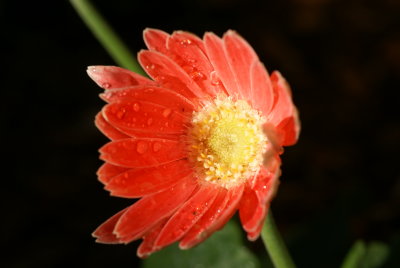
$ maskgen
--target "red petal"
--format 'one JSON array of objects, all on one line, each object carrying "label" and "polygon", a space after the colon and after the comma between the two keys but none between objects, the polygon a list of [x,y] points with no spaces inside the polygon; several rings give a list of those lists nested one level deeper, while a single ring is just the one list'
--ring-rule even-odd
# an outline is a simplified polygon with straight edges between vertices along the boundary
[{"label": "red petal", "polygon": [[228,192],[221,192],[214,202],[214,204],[203,216],[198,223],[189,230],[180,243],[179,246],[182,249],[187,249],[192,247],[203,241],[209,237],[213,233],[221,228],[226,224],[236,211],[243,194],[244,185],[240,185],[228,190]]},{"label": "red petal", "polygon": [[272,166],[270,171],[263,167],[261,168],[259,173],[255,179],[254,185],[252,187],[261,203],[267,203],[271,202],[277,191],[279,183],[280,170],[278,164],[277,162],[273,168]]},{"label": "red petal", "polygon": [[89,66],[87,70],[88,75],[101,87],[108,90],[112,89],[121,88],[140,85],[156,85],[155,82],[137,74],[128,70],[119,67],[111,66]]},{"label": "red petal", "polygon": [[[258,58],[256,54],[249,44],[241,37],[236,33],[231,30],[223,35],[223,40],[228,61],[234,75],[241,98],[251,103],[252,103],[253,99],[250,73],[252,64],[256,61],[258,62]],[[260,97],[261,96],[257,96],[256,99]]]},{"label": "red petal", "polygon": [[198,192],[189,199],[169,220],[159,235],[154,245],[155,250],[160,249],[180,239],[201,217],[207,210],[210,206],[214,200],[218,193],[218,188],[214,185],[205,185],[200,188]]},{"label": "red petal", "polygon": [[125,134],[118,130],[107,122],[104,118],[101,112],[99,112],[96,116],[95,120],[95,124],[98,129],[106,136],[111,140],[129,138],[129,136]]},{"label": "red petal", "polygon": [[92,234],[93,237],[97,238],[96,242],[100,243],[113,244],[118,243],[120,242],[116,235],[113,232],[115,226],[117,222],[123,214],[128,208],[127,207],[110,218],[98,227]]},{"label": "red petal", "polygon": [[233,72],[233,70],[227,57],[223,41],[213,33],[206,33],[204,37],[204,42],[208,57],[217,75],[220,79],[224,86],[229,96],[237,96],[239,93],[238,82],[237,78]]},{"label": "red petal", "polygon": [[168,219],[164,219],[166,220],[163,220],[143,237],[143,240],[139,247],[138,246],[137,253],[138,257],[142,258],[146,258],[147,257],[151,254],[156,251],[154,247],[154,243],[160,232],[161,232],[165,225]]},{"label": "red petal", "polygon": [[266,211],[266,205],[258,200],[256,193],[251,189],[247,188],[243,195],[239,210],[240,219],[244,230],[248,232],[254,232],[257,228],[260,222],[264,218]]},{"label": "red petal", "polygon": [[212,85],[210,75],[213,70],[213,68],[208,59],[199,45],[204,46],[201,40],[195,36],[188,33],[179,31],[174,33],[168,40],[168,56],[181,67],[204,92],[211,96],[215,96],[218,92],[219,88],[214,85]]},{"label": "red petal", "polygon": [[174,140],[151,138],[131,138],[129,139],[125,139],[109,142],[100,149],[101,159],[115,165],[120,166],[133,168],[136,167],[138,168],[156,166],[178,160],[186,157],[184,143]]},{"label": "red petal", "polygon": [[257,60],[252,64],[251,69],[251,88],[252,96],[251,98],[253,102],[253,108],[260,110],[264,116],[268,115],[273,105],[275,96],[270,79],[267,71],[263,64]]},{"label": "red petal", "polygon": [[181,134],[185,132],[187,123],[190,120],[186,115],[179,110],[161,106],[160,105],[148,102],[136,100],[126,100],[128,101],[110,103],[103,108],[102,113],[108,123],[117,128],[132,136],[137,136],[141,133],[162,134],[160,135],[171,134]]},{"label": "red petal", "polygon": [[104,184],[108,184],[109,181],[115,176],[124,172],[128,170],[127,168],[116,166],[109,163],[105,163],[98,169],[97,173],[98,179]]},{"label": "red petal", "polygon": [[207,96],[189,76],[182,68],[166,56],[158,52],[152,51],[141,51],[138,56],[139,61],[146,71],[152,78],[163,86],[163,87],[175,90],[176,92],[193,101],[197,101],[198,98],[203,98]]},{"label": "red petal", "polygon": [[194,105],[191,101],[175,92],[171,90],[159,87],[151,86],[137,86],[123,89],[109,91],[105,91],[105,93],[100,95],[105,101],[110,102],[122,102],[128,100],[135,100],[148,102],[156,104],[170,108],[172,110],[176,110],[183,113],[191,113],[195,109]]},{"label": "red petal", "polygon": [[287,146],[292,145],[297,142],[298,137],[300,130],[300,125],[297,110],[292,101],[290,87],[286,81],[278,71],[274,71],[271,75],[271,79],[273,87],[275,93],[278,97],[276,102],[271,112],[268,117],[269,121],[277,127],[277,131],[281,136],[280,141],[282,145]]},{"label": "red petal", "polygon": [[253,232],[249,232],[247,233],[247,237],[249,241],[253,241],[257,240],[263,227],[264,221],[269,209],[269,207],[267,204],[266,209],[265,216],[260,221],[258,227],[257,226]]},{"label": "red petal", "polygon": [[190,175],[193,172],[187,160],[179,160],[164,165],[150,168],[138,169],[132,169],[116,176],[110,181],[108,183],[105,188],[110,191],[112,195],[122,197],[135,198],[161,191],[171,187]]},{"label": "red petal", "polygon": [[168,217],[192,195],[197,185],[193,178],[188,178],[177,185],[165,191],[144,197],[138,201],[125,212],[121,217],[115,227],[114,232],[121,241],[127,243],[142,237],[146,232],[152,228],[161,220]]},{"label": "red petal", "polygon": [[179,245],[181,249],[188,249],[194,246],[202,241],[201,238],[206,238],[203,234],[206,229],[213,224],[214,220],[221,214],[226,205],[229,200],[228,190],[221,188],[218,193],[218,194],[208,210],[205,213],[192,227],[185,235],[181,241]]},{"label": "red petal", "polygon": [[162,53],[165,54],[167,53],[167,46],[166,48],[167,43],[167,39],[169,36],[169,34],[163,31],[157,29],[147,28],[146,28],[143,33],[144,40],[146,45],[150,50],[154,50]]}]

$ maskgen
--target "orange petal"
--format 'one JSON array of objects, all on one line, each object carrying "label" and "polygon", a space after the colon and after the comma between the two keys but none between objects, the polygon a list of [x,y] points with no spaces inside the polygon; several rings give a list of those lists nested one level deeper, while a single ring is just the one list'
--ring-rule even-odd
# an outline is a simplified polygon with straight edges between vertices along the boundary
[{"label": "orange petal", "polygon": [[114,140],[127,138],[131,137],[123,133],[114,127],[105,120],[101,112],[100,112],[96,115],[95,120],[95,124],[98,129],[107,137],[111,140]]},{"label": "orange petal", "polygon": [[118,221],[115,227],[114,232],[121,241],[126,243],[140,238],[157,224],[161,220],[168,217],[192,195],[197,185],[193,178],[188,178],[177,185],[165,191],[144,197],[138,201],[123,214]]},{"label": "orange petal", "polygon": [[239,214],[242,225],[244,230],[248,232],[254,232],[257,228],[259,224],[263,219],[265,215],[266,211],[266,207],[265,203],[261,203],[257,197],[256,193],[248,187],[245,191],[239,208]]},{"label": "orange petal", "polygon": [[232,67],[226,54],[224,43],[219,37],[212,33],[206,33],[204,37],[204,42],[208,57],[213,67],[216,72],[216,76],[218,76],[227,91],[228,95],[235,97],[239,94],[238,79],[233,71]]},{"label": "orange petal", "polygon": [[137,74],[128,70],[119,67],[111,66],[89,66],[87,70],[88,75],[101,87],[108,90],[127,87],[141,85],[156,85],[155,82]]},{"label": "orange petal", "polygon": [[110,103],[103,108],[102,113],[106,121],[116,128],[120,129],[131,136],[139,136],[136,134],[145,133],[155,133],[164,135],[167,134],[182,134],[185,132],[187,123],[190,119],[180,110],[164,107],[154,103],[136,100],[125,100],[127,101]]},{"label": "orange petal", "polygon": [[152,138],[131,138],[127,139],[123,139],[109,142],[100,149],[101,159],[115,165],[120,166],[134,168],[138,168],[156,166],[178,160],[186,157],[185,147],[182,142],[175,140]]},{"label": "orange petal", "polygon": [[189,100],[181,95],[169,89],[159,87],[151,86],[139,86],[135,87],[131,87],[122,89],[107,91],[100,95],[105,101],[110,102],[122,102],[128,100],[135,100],[148,102],[156,104],[167,107],[171,109],[179,111],[183,113],[187,113],[191,114],[195,108],[193,103]]},{"label": "orange petal", "polygon": [[180,243],[179,246],[182,249],[187,249],[192,247],[205,240],[216,231],[223,227],[235,213],[243,194],[244,186],[243,184],[239,185],[239,186],[229,189],[225,196],[224,193],[220,193],[221,196],[215,201],[215,205],[206,212],[197,224],[189,230]]},{"label": "orange petal", "polygon": [[154,50],[162,53],[165,54],[167,53],[167,39],[169,36],[169,34],[163,31],[157,29],[147,28],[143,31],[143,35],[144,41],[146,45],[150,50]]},{"label": "orange petal", "polygon": [[[250,103],[252,103],[254,99],[251,90],[252,89],[251,82],[251,78],[250,73],[253,62],[257,61],[258,63],[258,58],[256,54],[249,44],[240,36],[235,32],[231,30],[225,33],[223,37],[223,41],[228,61],[235,79],[236,79],[239,96]],[[260,97],[261,96],[257,96],[256,99]]]},{"label": "orange petal", "polygon": [[111,244],[121,243],[117,236],[113,233],[115,226],[118,221],[123,214],[128,208],[127,207],[110,218],[98,227],[92,234],[93,237],[97,238],[96,242],[100,243]]},{"label": "orange petal", "polygon": [[193,195],[169,220],[159,235],[155,242],[154,247],[157,250],[162,248],[180,239],[201,217],[207,210],[210,206],[214,200],[218,193],[218,188],[214,185],[203,185],[196,194]]},{"label": "orange petal", "polygon": [[254,61],[251,67],[250,77],[251,81],[251,92],[252,94],[251,99],[253,104],[253,108],[260,110],[264,116],[268,115],[271,109],[274,102],[275,94],[273,90],[269,75],[266,69],[262,63],[258,61]]},{"label": "orange petal", "polygon": [[128,170],[127,168],[116,166],[109,163],[105,163],[98,169],[97,173],[98,179],[104,184],[108,184],[108,183],[113,177],[118,175]]},{"label": "orange petal", "polygon": [[300,132],[300,125],[297,110],[292,101],[290,87],[286,81],[278,71],[274,71],[271,75],[271,79],[273,87],[275,93],[278,97],[273,107],[271,112],[268,117],[269,121],[276,126],[277,130],[279,136],[280,134],[280,142],[283,146],[287,146],[292,145],[297,142],[298,137]]},{"label": "orange petal", "polygon": [[167,164],[155,167],[139,169],[130,169],[112,178],[106,185],[105,189],[110,191],[112,195],[121,197],[134,198],[141,197],[145,195],[156,193],[171,187],[190,175],[193,172],[187,160],[179,160]]},{"label": "orange petal", "polygon": [[152,51],[141,51],[138,55],[139,61],[149,75],[162,86],[173,90],[187,98],[193,101],[197,101],[198,98],[203,98],[208,96],[197,84],[193,82],[192,78],[176,63],[172,60],[166,56],[158,52]]},{"label": "orange petal", "polygon": [[173,33],[173,35],[169,37],[167,45],[169,50],[168,52],[168,56],[181,67],[204,92],[211,96],[215,96],[218,92],[219,88],[212,85],[210,75],[213,70],[213,68],[204,52],[204,46],[201,39],[189,33],[179,31]]},{"label": "orange petal", "polygon": [[258,225],[255,229],[254,231],[250,232],[247,233],[247,237],[249,241],[253,241],[257,240],[259,236],[263,226],[265,219],[266,216],[268,212],[269,208],[268,204],[266,207],[266,211],[264,217],[260,220]]},{"label": "orange petal", "polygon": [[154,243],[160,233],[164,227],[167,221],[167,219],[163,220],[161,220],[158,224],[158,225],[153,228],[143,237],[143,241],[142,242],[139,246],[137,250],[137,256],[141,258],[145,258],[156,251],[154,247]]}]

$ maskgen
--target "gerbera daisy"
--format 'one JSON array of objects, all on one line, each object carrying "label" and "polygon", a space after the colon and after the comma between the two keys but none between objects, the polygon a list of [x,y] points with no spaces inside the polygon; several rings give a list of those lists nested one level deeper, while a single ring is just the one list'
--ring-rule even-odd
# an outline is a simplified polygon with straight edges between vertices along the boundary
[{"label": "gerbera daisy", "polygon": [[93,234],[99,243],[127,243],[139,239],[143,240],[137,251],[138,256],[144,257],[178,240],[180,248],[187,249],[196,245],[224,226],[238,209],[240,220],[249,240],[258,239],[270,203],[277,190],[279,182],[282,146],[293,145],[297,140],[300,128],[296,109],[292,102],[289,86],[279,72],[268,73],[249,44],[234,31],[227,31],[221,39],[212,33],[206,33],[203,39],[186,32],[178,31],[170,35],[160,30],[146,29],[143,35],[148,49],[137,54],[139,61],[152,80],[118,67],[106,66],[90,66],[87,73],[105,91],[100,97],[108,103],[95,118],[96,125],[111,141],[100,149],[101,157],[105,162],[98,172],[99,179],[111,195],[127,198],[141,198],[131,206],[122,210],[98,227]]}]

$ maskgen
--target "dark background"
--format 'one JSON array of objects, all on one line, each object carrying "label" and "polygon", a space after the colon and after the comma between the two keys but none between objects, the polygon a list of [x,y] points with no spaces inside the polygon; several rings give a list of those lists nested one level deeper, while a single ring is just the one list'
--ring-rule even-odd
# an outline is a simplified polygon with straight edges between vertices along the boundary
[{"label": "dark background", "polygon": [[[356,239],[386,242],[392,249],[385,267],[400,267],[400,174],[399,169],[400,129],[398,107],[400,84],[400,1],[393,0],[371,1],[294,0],[290,1],[219,0],[193,1],[93,1],[134,53],[143,48],[142,32],[145,27],[159,28],[169,32],[182,29],[201,35],[206,31],[212,31],[220,35],[228,29],[235,29],[249,41],[269,70],[279,69],[292,85],[294,100],[300,111],[302,131],[299,143],[285,151],[281,188],[273,206],[275,217],[299,267],[338,267],[349,248]],[[2,244],[6,249],[0,261],[8,267],[133,267],[138,264],[135,254],[137,243],[126,246],[111,246],[95,244],[90,234],[99,224],[132,201],[109,197],[95,177],[99,164],[97,149],[107,141],[93,124],[94,116],[104,103],[96,96],[102,91],[85,75],[87,65],[114,65],[113,61],[85,26],[67,1],[0,1],[2,59],[1,64],[1,153],[4,157],[2,171],[1,218]],[[263,252],[260,241],[249,245],[256,252]]]}]

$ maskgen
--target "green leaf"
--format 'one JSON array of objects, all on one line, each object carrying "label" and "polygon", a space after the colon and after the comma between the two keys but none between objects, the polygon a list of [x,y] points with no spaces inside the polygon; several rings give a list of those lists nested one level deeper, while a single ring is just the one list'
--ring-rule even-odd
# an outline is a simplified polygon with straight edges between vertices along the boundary
[{"label": "green leaf", "polygon": [[183,268],[190,267],[203,268],[255,268],[260,267],[258,259],[243,245],[240,229],[234,221],[230,221],[222,230],[214,234],[204,242],[195,248],[188,250],[180,250],[176,244],[162,250],[152,255],[147,259],[143,261],[142,268],[176,267]]},{"label": "green leaf", "polygon": [[377,268],[382,266],[387,258],[389,254],[389,248],[386,244],[379,242],[371,242],[367,245],[362,241],[360,240],[355,242],[355,243],[347,255],[341,267],[344,268]]}]

